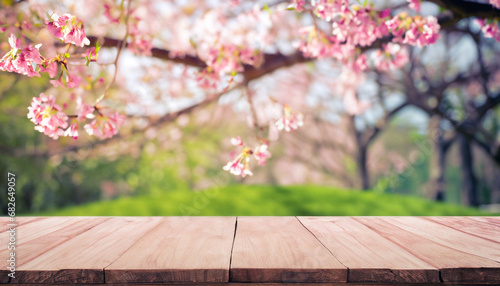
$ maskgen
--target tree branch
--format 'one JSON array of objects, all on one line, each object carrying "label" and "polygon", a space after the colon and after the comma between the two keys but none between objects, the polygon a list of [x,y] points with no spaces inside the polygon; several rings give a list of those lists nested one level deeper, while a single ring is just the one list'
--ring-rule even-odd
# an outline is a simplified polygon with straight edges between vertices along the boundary
[{"label": "tree branch", "polygon": [[490,4],[486,4],[482,3],[463,0],[425,0],[434,3],[453,12],[455,20],[458,21],[462,19],[471,17],[490,18],[500,17],[500,10],[495,8]]},{"label": "tree branch", "polygon": [[362,143],[366,146],[368,146],[378,135],[384,128],[386,128],[391,118],[404,108],[409,105],[409,101],[406,101],[401,104],[389,112],[380,120],[373,127],[370,131],[371,132],[365,132],[363,137],[362,138]]}]

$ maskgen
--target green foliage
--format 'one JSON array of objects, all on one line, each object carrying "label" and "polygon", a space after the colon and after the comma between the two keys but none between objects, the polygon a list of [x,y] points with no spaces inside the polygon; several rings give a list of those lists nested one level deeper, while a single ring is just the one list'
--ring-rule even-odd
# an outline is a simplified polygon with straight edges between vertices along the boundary
[{"label": "green foliage", "polygon": [[215,188],[197,192],[187,191],[171,191],[156,195],[151,195],[131,197],[123,197],[112,201],[91,203],[83,206],[66,208],[37,214],[42,215],[75,216],[83,215],[108,216],[166,216],[189,215],[225,216],[230,215],[251,216],[255,215],[272,216],[296,215],[301,216],[323,215],[334,216],[381,215],[401,216],[408,215],[423,216],[454,215],[458,216],[467,215],[486,215],[476,209],[447,204],[437,203],[420,198],[388,194],[377,194],[373,192],[365,192],[310,185],[292,186],[243,185],[230,185],[225,187]]}]

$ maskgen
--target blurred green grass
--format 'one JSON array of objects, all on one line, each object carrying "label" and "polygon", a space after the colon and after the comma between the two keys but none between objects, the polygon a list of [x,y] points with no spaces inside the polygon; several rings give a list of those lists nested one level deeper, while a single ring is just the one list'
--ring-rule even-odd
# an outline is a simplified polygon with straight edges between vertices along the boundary
[{"label": "blurred green grass", "polygon": [[124,197],[108,201],[103,201],[30,215],[57,216],[187,216],[191,215],[208,216],[286,216],[409,216],[458,216],[491,215],[472,208],[455,205],[432,202],[421,198],[388,194],[381,194],[313,185],[291,186],[243,185],[231,185],[225,187],[208,189],[204,191],[173,191],[164,193],[160,195],[148,195],[133,197]]}]

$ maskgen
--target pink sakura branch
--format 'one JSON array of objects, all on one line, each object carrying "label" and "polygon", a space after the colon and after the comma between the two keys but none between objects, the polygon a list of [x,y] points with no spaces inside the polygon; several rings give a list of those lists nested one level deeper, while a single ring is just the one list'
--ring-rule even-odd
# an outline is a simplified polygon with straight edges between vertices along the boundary
[{"label": "pink sakura branch", "polygon": [[[250,169],[250,161],[253,159],[257,160],[258,165],[265,165],[267,160],[272,156],[268,149],[269,145],[269,141],[258,137],[259,143],[253,150],[245,145],[240,136],[237,137],[231,139],[231,144],[241,149],[240,153],[223,167],[223,170],[228,171],[232,174],[243,177],[254,175]],[[276,128],[280,131],[284,130],[287,132],[294,131],[303,125],[303,119],[304,117],[302,113],[295,111],[285,103],[283,110],[284,115],[275,122]]]},{"label": "pink sakura branch", "polygon": [[[289,6],[298,12],[312,17],[313,25],[299,29],[301,40],[296,47],[300,56],[312,59],[333,58],[342,63],[346,69],[339,78],[346,79],[344,83],[338,85],[339,93],[343,94],[347,112],[357,114],[366,109],[367,104],[358,100],[356,96],[356,89],[360,81],[353,83],[351,79],[360,79],[362,74],[371,68],[381,71],[403,68],[409,60],[407,46],[423,47],[435,43],[439,37],[440,26],[435,16],[424,17],[405,12],[394,14],[389,9],[378,11],[367,0],[360,4],[354,4],[348,0],[293,0]],[[215,10],[204,15],[214,26],[201,23],[197,28],[199,33],[186,49],[192,51],[174,51],[170,56],[186,56],[202,63],[204,67],[194,76],[199,86],[207,90],[227,90],[237,74],[243,74],[247,81],[275,70],[301,61],[275,65],[263,52],[270,42],[272,26],[268,14],[272,13],[269,8],[253,9],[241,17],[230,19]],[[76,57],[88,63],[96,61],[100,46],[89,48],[86,54],[78,53],[74,56],[69,53],[73,46],[81,48],[90,44],[83,27],[83,23],[75,16],[68,14],[60,15],[54,14],[44,27],[55,37],[67,44],[65,52],[48,58],[41,55],[40,45],[22,44],[32,42],[19,30],[20,37],[10,33],[9,42],[11,49],[0,61],[0,70],[38,77],[45,72],[53,79],[61,69],[59,77],[50,82],[57,88],[72,89],[82,86],[82,80],[73,73],[75,67],[69,65],[69,59]],[[109,138],[116,134],[125,118],[112,109],[86,103],[80,95],[71,95],[75,115],[67,115],[68,104],[58,105],[54,96],[42,94],[38,97],[34,97],[29,108],[28,118],[35,124],[35,129],[54,139],[64,136],[77,138],[81,124],[88,134],[101,138]],[[125,22],[127,34],[120,45],[115,61],[115,74],[97,103],[101,100],[116,77],[118,58],[123,47],[127,46],[133,53],[148,56],[153,55],[152,36],[141,30],[140,25],[144,20],[137,16],[129,1],[126,15],[122,5],[103,4],[104,14],[110,25]],[[241,151],[224,169],[238,176],[252,175],[249,165],[254,158],[262,166],[271,155],[268,149],[268,140],[258,138],[260,143],[253,149],[243,144],[239,137],[231,141]],[[283,102],[283,116],[275,121],[276,129],[288,132],[296,130],[303,125],[303,115]],[[499,18],[477,19],[484,35],[500,41]],[[410,9],[420,12],[421,0],[406,0]],[[263,24],[255,37],[241,36],[244,32],[250,33],[257,23]],[[385,43],[379,49],[374,48],[375,41],[384,39]],[[493,7],[500,8],[500,0],[489,0]],[[252,77],[249,66],[259,75]],[[239,36],[231,38],[232,33]]]}]

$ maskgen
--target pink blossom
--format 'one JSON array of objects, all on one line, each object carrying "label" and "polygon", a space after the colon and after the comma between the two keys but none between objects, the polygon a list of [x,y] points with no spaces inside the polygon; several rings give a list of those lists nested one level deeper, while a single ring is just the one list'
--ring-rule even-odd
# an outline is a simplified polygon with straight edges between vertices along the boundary
[{"label": "pink blossom", "polygon": [[153,47],[152,43],[152,39],[147,39],[144,37],[134,37],[134,38],[128,46],[129,50],[136,54],[142,55],[149,56],[151,55],[151,51]]},{"label": "pink blossom", "polygon": [[95,108],[88,104],[82,102],[82,99],[79,97],[77,100],[77,108],[78,112],[77,119],[80,121],[82,121],[90,117],[90,115],[94,112]]},{"label": "pink blossom", "polygon": [[231,138],[231,144],[235,146],[242,146],[243,144],[243,142],[240,136],[239,136],[235,138]]},{"label": "pink blossom", "polygon": [[388,29],[380,16],[386,17],[386,13],[379,13],[368,6],[364,7],[354,6],[352,10],[347,10],[341,15],[341,19],[333,22],[332,27],[333,28],[332,32],[334,36],[338,41],[355,46],[369,46],[377,39],[388,35]]},{"label": "pink blossom", "polygon": [[305,0],[292,0],[292,4],[291,2],[288,7],[290,9],[294,9],[298,12],[302,12],[304,10]]},{"label": "pink blossom", "polygon": [[366,60],[366,56],[365,54],[362,54],[352,63],[352,67],[353,71],[358,72],[362,72],[368,69],[368,66]]},{"label": "pink blossom", "polygon": [[484,34],[484,37],[489,38],[493,38],[497,40],[498,41],[500,41],[500,32],[498,20],[477,19],[477,22],[480,26]]},{"label": "pink blossom", "polygon": [[290,132],[292,130],[296,130],[300,127],[303,126],[303,114],[299,112],[297,112],[293,110],[286,104],[284,106],[284,117],[280,118],[275,124],[278,130],[283,130],[283,128],[286,132]]},{"label": "pink blossom", "polygon": [[406,48],[394,43],[388,43],[387,45],[383,45],[383,50],[378,50],[372,54],[374,62],[376,68],[381,71],[385,71],[391,69],[397,69],[403,67],[409,60],[408,50]]},{"label": "pink blossom", "polygon": [[89,135],[93,135],[101,139],[110,138],[116,134],[119,127],[123,124],[124,120],[124,116],[120,115],[116,112],[115,112],[107,116],[100,114],[90,123],[85,125],[84,128]]},{"label": "pink blossom", "polygon": [[47,28],[54,36],[62,40],[66,43],[71,43],[81,47],[85,45],[89,45],[90,42],[85,33],[82,22],[75,16],[69,14],[65,14],[62,16],[58,16],[55,12],[51,17],[54,21],[48,23]]},{"label": "pink blossom", "polygon": [[322,32],[317,30],[314,26],[302,27],[299,32],[302,34],[308,34],[308,41],[299,43],[298,49],[307,57],[320,59],[332,56],[336,50],[335,44],[336,44],[335,38],[333,42],[322,34]]},{"label": "pink blossom", "polygon": [[60,79],[54,80],[50,80],[49,82],[55,87],[65,87],[64,83],[62,81],[62,77],[58,78]]},{"label": "pink blossom", "polygon": [[38,45],[35,47],[30,46],[26,47],[21,50],[21,41],[11,34],[9,38],[9,42],[11,49],[0,61],[0,70],[19,73],[30,77],[35,76],[40,77],[40,75],[37,71],[38,65],[42,64],[43,61],[38,49],[39,49],[40,45]]},{"label": "pink blossom", "polygon": [[409,4],[409,8],[416,10],[418,12],[420,12],[420,8],[421,2],[420,0],[407,0],[407,1]]},{"label": "pink blossom", "polygon": [[223,170],[228,171],[232,174],[239,176],[246,177],[247,175],[251,176],[254,174],[250,171],[249,166],[250,155],[254,152],[249,148],[247,147],[244,147],[241,153],[237,156],[235,160],[232,161],[227,163],[223,168]]},{"label": "pink blossom", "polygon": [[50,80],[49,82],[55,87],[66,87],[70,89],[77,87],[80,85],[80,78],[76,76],[72,76],[66,75],[66,84],[62,82],[63,77],[58,78],[60,79],[54,80]]},{"label": "pink blossom", "polygon": [[257,50],[254,50],[249,48],[245,48],[240,51],[240,58],[242,63],[255,66],[259,66],[262,60],[262,53]]},{"label": "pink blossom", "polygon": [[78,140],[78,122],[75,120],[73,120],[69,128],[64,132],[64,136],[68,136],[71,137],[76,140],[77,138]]},{"label": "pink blossom", "polygon": [[495,7],[500,9],[500,0],[490,0],[490,4]]},{"label": "pink blossom", "polygon": [[348,13],[349,1],[347,0],[317,0],[312,2],[312,6],[313,4],[315,14],[319,17],[327,21],[329,21],[339,15],[343,14]]},{"label": "pink blossom", "polygon": [[68,123],[67,122],[68,118],[59,105],[55,104],[55,98],[52,94],[47,97],[44,93],[40,93],[40,97],[33,97],[32,103],[30,107],[28,107],[29,112],[27,116],[30,120],[36,124],[35,129],[54,139],[58,139],[58,137],[64,135],[63,129],[67,127]]},{"label": "pink blossom", "polygon": [[[232,162],[228,162],[226,166],[223,167],[223,170],[229,171],[232,174],[239,176],[246,177],[247,175],[252,176],[253,174],[248,168],[248,164],[242,163],[241,163],[237,160],[236,160]],[[248,161],[248,157],[245,161],[245,162]]]},{"label": "pink blossom", "polygon": [[440,26],[437,20],[434,16],[428,16],[424,18],[420,16],[410,17],[404,12],[385,22],[387,27],[389,28],[394,36],[393,41],[421,47],[435,43],[439,36]]},{"label": "pink blossom", "polygon": [[254,151],[253,153],[254,157],[258,160],[259,165],[265,165],[267,160],[267,159],[271,157],[271,153],[268,150],[268,145],[266,144],[262,144],[258,146],[257,146]]},{"label": "pink blossom", "polygon": [[104,15],[111,23],[119,23],[119,17],[113,17],[111,14],[111,8],[108,4],[104,4],[104,10],[105,8]]},{"label": "pink blossom", "polygon": [[214,72],[221,74],[228,74],[232,72],[239,72],[243,70],[240,60],[237,55],[237,48],[233,45],[226,45],[217,49],[215,48],[210,49],[208,53],[208,57],[206,60],[207,65],[212,68]]},{"label": "pink blossom", "polygon": [[[56,61],[54,60],[47,60],[41,65],[40,66],[40,72],[47,72],[51,78],[54,78],[57,72],[57,70],[58,66]],[[44,66],[45,64],[45,68]]]},{"label": "pink blossom", "polygon": [[217,89],[217,86],[220,81],[220,78],[219,74],[212,71],[208,71],[209,69],[207,68],[197,74],[195,78],[198,83],[199,86],[206,89]]}]

